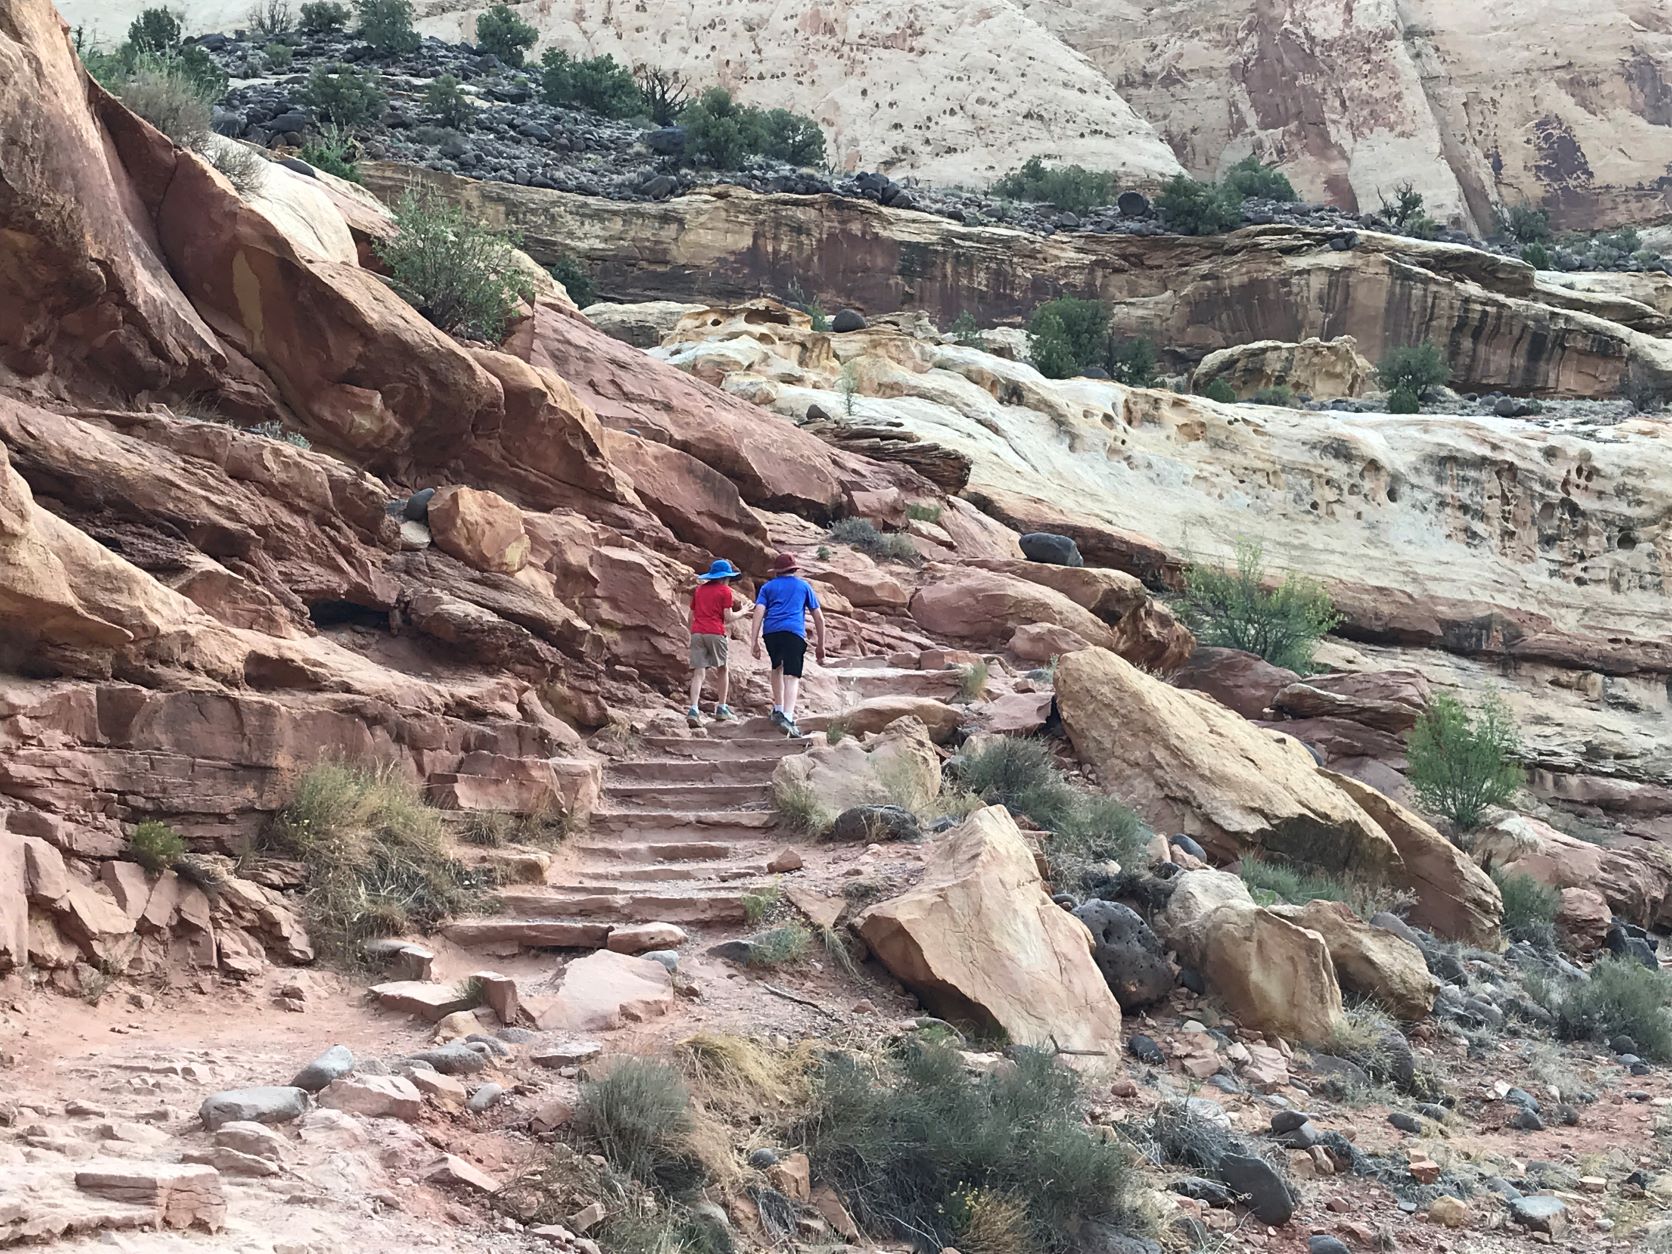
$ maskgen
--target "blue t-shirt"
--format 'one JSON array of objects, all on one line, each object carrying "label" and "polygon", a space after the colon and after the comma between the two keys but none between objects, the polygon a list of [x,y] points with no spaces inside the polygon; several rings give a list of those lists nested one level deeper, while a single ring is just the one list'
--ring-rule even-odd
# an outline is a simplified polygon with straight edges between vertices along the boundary
[{"label": "blue t-shirt", "polygon": [[786,574],[770,580],[758,588],[756,602],[767,610],[763,622],[763,634],[777,632],[790,632],[805,637],[805,616],[807,612],[821,608],[811,584],[796,575]]}]

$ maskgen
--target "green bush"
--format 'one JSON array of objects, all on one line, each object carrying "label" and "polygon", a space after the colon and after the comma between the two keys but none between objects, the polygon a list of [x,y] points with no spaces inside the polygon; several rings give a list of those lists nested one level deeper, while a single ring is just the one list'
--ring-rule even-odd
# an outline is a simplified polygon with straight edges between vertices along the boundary
[{"label": "green bush", "polygon": [[[815,837],[823,836],[829,829],[835,817],[823,804],[809,786],[803,783],[775,782],[772,791],[772,807],[780,823],[790,832]],[[834,723],[830,729],[833,734],[836,730]],[[839,735],[831,744],[840,741]]]},{"label": "green bush", "polygon": [[1315,900],[1344,903],[1363,919],[1383,911],[1396,913],[1410,902],[1408,895],[1380,884],[1361,880],[1345,873],[1338,874],[1311,867],[1298,867],[1282,861],[1245,857],[1239,863],[1239,873],[1257,903],[1264,905],[1280,904],[1303,905]]},{"label": "green bush", "polygon": [[1506,937],[1513,941],[1523,941],[1545,950],[1555,949],[1557,941],[1555,922],[1560,906],[1560,894],[1526,874],[1493,869],[1490,874],[1499,889],[1503,904],[1502,929]]},{"label": "green bush", "polygon": [[1444,694],[1435,697],[1407,737],[1408,776],[1418,797],[1429,810],[1444,815],[1465,831],[1478,826],[1487,808],[1507,803],[1524,782],[1518,735],[1506,707],[1496,695],[1487,696],[1474,716],[1455,698]]},{"label": "green bush", "polygon": [[968,348],[979,348],[983,347],[979,326],[974,316],[967,311],[961,311],[948,330],[958,345]]},{"label": "green bush", "polygon": [[498,343],[519,302],[533,298],[533,287],[516,256],[513,239],[439,196],[407,194],[394,207],[396,234],[373,245],[395,289],[437,327],[457,337]]},{"label": "green bush", "polygon": [[302,32],[312,34],[327,34],[345,29],[351,15],[349,9],[343,4],[325,0],[310,0],[300,6],[298,27]]},{"label": "green bush", "polygon": [[390,769],[330,761],[313,766],[303,775],[289,804],[276,815],[263,840],[267,850],[302,863],[306,869],[303,897],[311,940],[323,955],[347,964],[360,960],[360,946],[366,939],[434,928],[449,918],[477,910],[485,903],[484,886],[445,852],[441,816],[425,804],[416,786]]},{"label": "green bush", "polygon": [[300,151],[300,158],[319,170],[350,182],[360,183],[356,164],[358,149],[348,131],[340,125],[330,123],[322,128],[317,136],[305,142]]},{"label": "green bush", "polygon": [[293,61],[294,51],[289,45],[278,43],[269,43],[264,50],[264,55],[267,68],[271,71],[277,73],[282,73],[290,69]]},{"label": "green bush", "polygon": [[1062,296],[1038,307],[1030,320],[1028,328],[1031,360],[1040,373],[1052,378],[1071,378],[1103,360],[1108,350],[1110,312],[1101,302]]},{"label": "green bush", "polygon": [[1045,741],[1029,737],[1003,737],[955,760],[953,769],[962,787],[988,804],[1002,805],[1016,815],[1023,816],[1045,831],[1044,846],[1056,880],[1066,889],[1077,889],[1089,867],[1112,860],[1129,867],[1140,858],[1147,833],[1133,811],[1115,798],[1077,788],[1060,772]]},{"label": "green bush", "polygon": [[1533,990],[1555,1019],[1558,1034],[1566,1039],[1605,1041],[1614,1035],[1630,1035],[1640,1056],[1658,1062],[1672,1062],[1672,974],[1646,966],[1628,957],[1608,956],[1591,966],[1588,979],[1559,985],[1546,984]]},{"label": "green bush", "polygon": [[180,47],[182,36],[182,28],[179,19],[166,8],[156,7],[143,10],[130,24],[127,34],[127,43],[138,54],[164,55],[172,53]]},{"label": "green bush", "polygon": [[808,928],[798,922],[791,922],[748,937],[750,967],[771,969],[797,965],[806,960],[811,949],[812,935]]},{"label": "green bush", "polygon": [[937,503],[928,503],[912,502],[907,505],[907,517],[912,520],[933,523],[938,523],[944,514],[944,507]]},{"label": "green bush", "polygon": [[1239,199],[1256,198],[1287,203],[1297,200],[1296,192],[1287,177],[1276,169],[1262,164],[1255,156],[1251,155],[1235,163],[1225,175],[1222,184],[1227,192]]},{"label": "green bush", "polygon": [[1207,399],[1222,403],[1235,403],[1238,399],[1234,390],[1225,379],[1213,379],[1201,390],[1200,394]]},{"label": "green bush", "polygon": [[1524,245],[1541,244],[1550,240],[1551,232],[1548,211],[1528,204],[1519,204],[1499,210],[1499,226],[1503,234]]},{"label": "green bush", "polygon": [[1399,387],[1390,392],[1387,404],[1387,411],[1391,414],[1415,414],[1421,412],[1421,401],[1416,393],[1405,387]]},{"label": "green bush", "polygon": [[355,7],[358,17],[356,32],[371,48],[374,53],[384,57],[393,57],[416,51],[421,39],[413,26],[413,7],[409,0],[355,0]]},{"label": "green bush", "polygon": [[1551,268],[1553,263],[1552,255],[1547,247],[1543,243],[1534,242],[1524,245],[1521,251],[1521,259],[1538,270],[1547,270]]},{"label": "green bush", "polygon": [[558,106],[583,107],[610,118],[629,118],[645,113],[645,102],[630,71],[607,55],[577,61],[561,49],[547,49],[541,60],[542,92],[547,103]]},{"label": "green bush", "polygon": [[680,74],[660,68],[642,65],[635,68],[634,76],[652,122],[659,127],[673,125],[689,101],[689,88]]},{"label": "green bush", "polygon": [[582,1083],[576,1121],[582,1134],[612,1166],[653,1187],[680,1190],[700,1180],[703,1172],[690,1144],[696,1126],[689,1090],[677,1072],[665,1063],[645,1058],[625,1057],[614,1063],[602,1076]]},{"label": "green bush", "polygon": [[755,111],[737,103],[725,88],[713,87],[706,90],[681,113],[680,120],[686,131],[686,155],[697,164],[723,170],[736,169],[758,150],[760,141]]},{"label": "green bush", "polygon": [[1162,223],[1170,230],[1180,234],[1197,236],[1215,234],[1233,229],[1241,224],[1241,198],[1218,184],[1200,182],[1181,174],[1172,177],[1155,201],[1155,209]]},{"label": "green bush", "polygon": [[890,560],[913,564],[922,559],[910,536],[903,533],[883,532],[865,518],[845,518],[833,523],[826,534],[834,542],[846,544],[879,560]]},{"label": "green bush", "polygon": [[1186,568],[1180,604],[1182,616],[1201,644],[1238,649],[1259,655],[1272,664],[1307,674],[1317,642],[1340,620],[1325,590],[1314,580],[1290,574],[1276,588],[1266,587],[1262,545],[1239,540],[1235,547],[1235,566],[1227,568],[1193,564]]},{"label": "green bush", "polygon": [[209,95],[177,59],[146,56],[137,59],[131,71],[110,88],[128,108],[154,126],[179,147],[202,152],[208,147],[211,128],[212,112]]},{"label": "green bush", "polygon": [[481,13],[476,20],[476,39],[478,50],[496,56],[507,65],[518,67],[524,65],[525,54],[538,40],[538,30],[517,16],[506,4],[500,3],[491,6]]},{"label": "green bush", "polygon": [[583,309],[596,302],[597,292],[590,274],[579,260],[570,254],[563,254],[547,268],[553,277],[562,284],[576,306]]},{"label": "green bush", "polygon": [[1396,185],[1393,201],[1381,197],[1380,214],[1386,218],[1397,232],[1417,238],[1430,239],[1438,235],[1440,227],[1425,212],[1423,195],[1415,190],[1412,182],[1406,181]]},{"label": "green bush", "polygon": [[864,1229],[922,1247],[1055,1254],[1091,1248],[1083,1243],[1100,1226],[1131,1234],[1143,1231],[1132,1202],[1135,1177],[1127,1149],[1088,1124],[1080,1078],[1044,1051],[1016,1048],[1008,1065],[972,1077],[956,1051],[943,1045],[914,1043],[879,1063],[831,1050],[814,1075],[812,1108],[794,1138],[807,1147],[816,1177],[833,1185]]},{"label": "green bush", "polygon": [[268,170],[268,163],[257,149],[249,145],[227,139],[206,147],[203,153],[217,171],[227,178],[238,195],[246,198],[261,190]]},{"label": "green bush", "polygon": [[1138,337],[1124,340],[1110,342],[1106,356],[1106,369],[1113,380],[1135,387],[1152,387],[1158,377],[1158,358],[1155,345],[1146,338]]},{"label": "green bush", "polygon": [[457,129],[465,127],[474,116],[475,110],[461,88],[460,80],[452,74],[444,74],[432,80],[427,86],[424,93],[424,106],[426,113],[438,120],[442,125]]},{"label": "green bush", "polygon": [[1390,391],[1405,390],[1420,398],[1428,388],[1445,384],[1450,378],[1451,370],[1439,348],[1431,342],[1426,341],[1416,345],[1391,349],[1383,357],[1377,367],[1378,382]]},{"label": "green bush", "polygon": [[825,159],[825,140],[822,130],[812,118],[782,109],[772,109],[758,115],[759,151],[763,156],[797,166],[821,166]]},{"label": "green bush", "polygon": [[153,874],[159,874],[169,869],[189,852],[184,838],[171,826],[156,820],[147,820],[137,825],[129,836],[126,856]]},{"label": "green bush", "polygon": [[1115,176],[1108,171],[1093,171],[1077,165],[1047,166],[1039,157],[1031,157],[1018,169],[998,179],[991,188],[995,195],[1028,201],[1053,204],[1060,209],[1078,214],[1113,203],[1118,192]]},{"label": "green bush", "polygon": [[316,65],[311,72],[301,95],[316,113],[341,127],[353,127],[369,124],[380,117],[387,105],[387,97],[376,75],[359,71],[343,63],[331,65]]},{"label": "green bush", "polygon": [[1259,388],[1249,398],[1250,403],[1267,406],[1288,407],[1294,403],[1293,392],[1285,385],[1278,384]]}]

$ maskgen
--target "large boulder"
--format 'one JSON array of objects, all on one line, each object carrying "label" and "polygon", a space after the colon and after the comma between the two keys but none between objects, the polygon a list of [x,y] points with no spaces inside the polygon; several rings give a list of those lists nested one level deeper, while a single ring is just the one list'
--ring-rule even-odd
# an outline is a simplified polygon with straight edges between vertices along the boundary
[{"label": "large boulder", "polygon": [[1616,914],[1644,928],[1672,920],[1672,853],[1658,845],[1635,840],[1620,848],[1592,844],[1567,835],[1537,819],[1507,813],[1477,832],[1475,852],[1485,863],[1507,873],[1522,873],[1554,889],[1585,888],[1602,894]]},{"label": "large boulder", "polygon": [[554,994],[525,998],[525,1007],[540,1030],[588,1033],[619,1028],[630,1022],[639,1023],[663,1015],[672,1008],[674,995],[671,975],[666,967],[651,959],[602,949],[570,962],[560,973]]},{"label": "large boulder", "polygon": [[1343,903],[1315,900],[1300,906],[1273,907],[1275,914],[1323,936],[1341,987],[1375,1001],[1403,1021],[1417,1021],[1432,1012],[1436,983],[1419,948],[1392,932],[1366,923]]},{"label": "large boulder", "polygon": [[1565,948],[1578,955],[1589,955],[1603,946],[1612,918],[1607,901],[1601,894],[1586,888],[1569,887],[1560,889],[1560,899],[1555,924]]},{"label": "large boulder", "polygon": [[1263,731],[1206,697],[1177,689],[1146,674],[1109,651],[1095,648],[1067,655],[1057,665],[1055,684],[1059,713],[1078,755],[1095,766],[1103,780],[1117,781],[1120,792],[1157,830],[1188,833],[1218,859],[1228,861],[1261,851],[1333,871],[1383,878],[1397,872],[1401,859],[1392,842],[1371,817],[1318,769],[1312,757],[1297,742]]},{"label": "large boulder", "polygon": [[1393,882],[1413,892],[1416,899],[1409,912],[1409,920],[1441,937],[1495,950],[1502,944],[1500,927],[1503,910],[1501,895],[1490,877],[1468,856],[1429,823],[1376,788],[1348,775],[1323,772],[1324,776],[1348,795],[1376,822],[1398,850],[1402,864],[1391,877]]},{"label": "large boulder", "polygon": [[[1110,627],[1086,608],[1058,590],[1005,571],[963,566],[932,566],[925,569],[925,581],[912,597],[908,609],[916,624],[932,636],[990,648],[1003,647],[1021,624],[1043,623],[1066,628],[1088,642],[1109,649],[1117,642]],[[1039,567],[1043,570],[1067,570],[1059,567]]]},{"label": "large boulder", "polygon": [[1377,672],[1349,673],[1315,676],[1292,683],[1277,693],[1271,704],[1287,717],[1301,719],[1336,717],[1397,735],[1410,731],[1428,705],[1430,689],[1427,679],[1416,671],[1402,669]]},{"label": "large boulder", "polygon": [[1169,680],[1176,687],[1205,693],[1249,720],[1264,718],[1279,692],[1298,682],[1300,677],[1296,672],[1272,664],[1255,654],[1223,647],[1199,646]]},{"label": "large boulder", "polygon": [[1056,905],[1046,892],[1033,853],[1005,809],[991,806],[975,813],[930,848],[922,881],[902,895],[869,908],[857,919],[857,929],[874,955],[938,1016],[1001,1030],[1015,1043],[1034,1046],[1115,1051],[1120,1048],[1120,1008],[1093,959],[1086,927]]},{"label": "large boulder", "polygon": [[476,569],[490,573],[515,574],[527,564],[531,545],[520,510],[496,493],[467,487],[445,487],[436,492],[429,505],[428,524],[435,542],[441,549]]},{"label": "large boulder", "polygon": [[1090,930],[1093,942],[1093,958],[1124,1011],[1140,1008],[1163,1000],[1175,985],[1176,973],[1158,936],[1133,909],[1119,903],[1092,899],[1076,909],[1073,914]]},{"label": "large boulder", "polygon": [[808,716],[799,720],[802,727],[809,732],[825,731],[837,723],[848,735],[862,735],[880,732],[901,718],[914,718],[923,723],[936,744],[945,744],[955,736],[966,715],[958,708],[932,697],[903,694],[867,698],[836,713]]},{"label": "large boulder", "polygon": [[1200,395],[1211,382],[1225,382],[1241,401],[1266,388],[1285,387],[1294,393],[1323,399],[1357,397],[1374,388],[1375,366],[1359,351],[1356,339],[1349,334],[1328,341],[1312,338],[1296,343],[1268,340],[1237,345],[1209,353],[1197,366],[1191,377],[1191,389]]},{"label": "large boulder", "polygon": [[1152,599],[1141,581],[1126,572],[1111,569],[1078,565],[1053,565],[1036,562],[995,559],[975,559],[967,565],[1005,574],[1053,589],[1094,614],[1108,624],[1115,625],[1130,612],[1147,604]]},{"label": "large boulder", "polygon": [[683,317],[707,306],[668,300],[655,300],[633,303],[596,303],[581,310],[592,324],[613,338],[636,348],[647,349],[657,347]]},{"label": "large boulder", "polygon": [[834,814],[862,805],[886,802],[913,807],[925,804],[939,792],[941,765],[928,729],[918,718],[908,716],[895,719],[881,731],[873,735],[845,737],[836,744],[817,744],[804,754],[785,757],[774,770],[774,788],[805,788],[821,807]]}]

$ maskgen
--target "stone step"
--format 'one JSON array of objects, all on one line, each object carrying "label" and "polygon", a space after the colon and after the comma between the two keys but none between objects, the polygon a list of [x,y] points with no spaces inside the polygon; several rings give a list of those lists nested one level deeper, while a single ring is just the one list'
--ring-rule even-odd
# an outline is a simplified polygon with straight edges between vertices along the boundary
[{"label": "stone step", "polygon": [[809,746],[809,741],[791,739],[775,728],[766,736],[739,738],[656,736],[645,736],[640,742],[645,749],[658,755],[696,759],[707,762],[730,763],[767,758],[776,759],[804,752]]},{"label": "stone step", "polygon": [[958,695],[963,681],[963,672],[957,668],[929,671],[888,668],[884,669],[854,669],[824,672],[827,676],[835,679],[844,693],[851,693],[860,700],[881,696],[924,696],[945,700]]},{"label": "stone step", "polygon": [[659,842],[579,843],[573,846],[574,851],[589,862],[628,865],[661,864],[686,861],[714,861],[749,853],[764,852],[770,847],[758,838],[759,832],[752,832],[749,839],[736,841],[698,840]]},{"label": "stone step", "polygon": [[467,947],[567,948],[596,949],[605,947],[611,926],[608,922],[559,918],[487,916],[452,921],[442,928],[443,935],[455,943]]},{"label": "stone step", "polygon": [[659,892],[632,885],[600,884],[550,888],[542,892],[503,892],[499,898],[506,918],[549,921],[578,920],[611,923],[645,923],[659,921],[673,923],[739,922],[747,918],[743,900],[751,886],[742,884],[704,890],[695,888],[679,892]]},{"label": "stone step", "polygon": [[766,862],[764,858],[755,861],[735,862],[713,861],[688,861],[668,864],[627,866],[609,866],[583,870],[572,874],[578,885],[595,886],[683,882],[721,884],[743,880],[758,881],[767,876]]},{"label": "stone step", "polygon": [[738,783],[606,784],[603,797],[614,807],[641,807],[670,812],[701,812],[748,807],[765,807],[770,800],[770,789],[766,780],[749,783]]},{"label": "stone step", "polygon": [[610,809],[593,811],[588,820],[587,836],[592,837],[624,836],[644,841],[727,840],[756,838],[777,825],[777,816],[770,810],[743,810],[725,809],[705,810]]},{"label": "stone step", "polygon": [[616,762],[608,767],[605,774],[605,787],[608,791],[618,784],[726,782],[731,783],[768,783],[782,755],[729,760],[724,763],[693,758],[658,758]]}]

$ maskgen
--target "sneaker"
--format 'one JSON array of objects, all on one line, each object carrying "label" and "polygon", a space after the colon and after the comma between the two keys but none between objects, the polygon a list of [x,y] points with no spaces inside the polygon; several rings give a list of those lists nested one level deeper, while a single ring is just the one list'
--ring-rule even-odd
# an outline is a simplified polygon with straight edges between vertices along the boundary
[{"label": "sneaker", "polygon": [[735,721],[736,716],[729,705],[722,703],[715,706],[714,716],[717,721],[726,722]]},{"label": "sneaker", "polygon": [[687,710],[686,715],[687,722],[690,727],[695,728],[701,727],[704,721],[699,709],[694,706]]},{"label": "sneaker", "polygon": [[806,734],[800,729],[796,723],[786,718],[784,725],[784,729],[788,738],[799,739],[806,738]]},{"label": "sneaker", "polygon": [[770,720],[773,726],[787,731],[791,724],[786,716],[781,709],[774,708],[770,715]]}]

